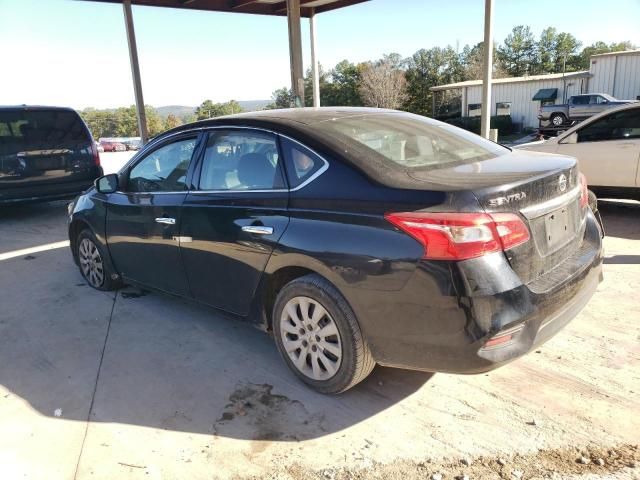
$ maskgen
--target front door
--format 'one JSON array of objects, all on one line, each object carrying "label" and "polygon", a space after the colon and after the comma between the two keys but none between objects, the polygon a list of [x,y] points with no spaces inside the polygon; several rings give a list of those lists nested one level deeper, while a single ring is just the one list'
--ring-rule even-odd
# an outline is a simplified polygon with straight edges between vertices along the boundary
[{"label": "front door", "polygon": [[181,216],[181,208],[187,193],[186,178],[198,139],[198,135],[185,135],[165,142],[142,156],[130,169],[122,191],[110,195],[107,210],[106,230],[108,247],[117,270],[127,279],[174,294],[188,295],[189,291],[179,251]]},{"label": "front door", "polygon": [[201,164],[197,169],[199,177],[198,190],[189,192],[183,205],[181,237],[188,240],[181,243],[181,251],[192,294],[199,301],[236,314],[245,315],[249,312],[250,304],[268,260],[289,221],[287,210],[288,194],[285,184],[277,137],[271,133],[249,129],[220,129],[210,131]]},{"label": "front door", "polygon": [[557,153],[573,156],[579,159],[579,166],[581,171],[586,177],[589,185],[605,187],[635,187],[640,157],[640,108],[635,108],[612,113],[592,122],[577,130],[577,144],[565,144],[560,140]]}]

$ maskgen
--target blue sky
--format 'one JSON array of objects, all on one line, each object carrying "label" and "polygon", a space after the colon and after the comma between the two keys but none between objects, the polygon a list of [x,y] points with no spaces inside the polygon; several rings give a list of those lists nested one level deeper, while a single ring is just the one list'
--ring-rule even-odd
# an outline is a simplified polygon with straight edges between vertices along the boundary
[{"label": "blue sky", "polygon": [[[3,47],[0,81],[0,104],[55,104],[83,108],[87,106],[110,107],[133,104],[133,95],[121,5],[71,0],[0,0],[0,43]],[[208,98],[214,101],[268,99],[273,90],[289,83],[287,30],[285,18],[144,7],[133,7],[146,103],[158,106],[172,104],[195,105]],[[475,44],[483,39],[483,0],[373,0],[362,4],[316,16],[319,61],[328,68],[343,59],[360,61],[379,58],[383,53],[397,52],[407,57],[418,49],[436,46]],[[640,0],[616,0],[612,3],[593,0],[495,0],[495,39],[501,42],[515,25],[527,24],[537,36],[543,28],[550,26],[572,33],[586,45],[598,40],[609,42],[628,40],[640,45]],[[302,21],[306,70],[309,65],[308,21]],[[615,3],[615,11],[607,12],[606,5]],[[615,21],[604,21],[607,16],[615,17]]]}]

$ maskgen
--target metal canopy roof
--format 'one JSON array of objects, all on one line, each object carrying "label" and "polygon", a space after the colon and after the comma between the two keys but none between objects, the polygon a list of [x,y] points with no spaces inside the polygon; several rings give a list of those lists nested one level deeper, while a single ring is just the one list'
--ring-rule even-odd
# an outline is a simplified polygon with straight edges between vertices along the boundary
[{"label": "metal canopy roof", "polygon": [[532,100],[534,101],[538,100],[542,101],[547,100],[554,100],[557,98],[558,88],[546,88],[545,89],[541,89],[533,96]]},{"label": "metal canopy roof", "polygon": [[[177,8],[197,10],[268,15],[286,16],[287,12],[286,1],[282,0],[131,0],[131,5]],[[370,0],[300,0],[300,16],[308,17],[315,13],[321,13],[365,2]],[[122,0],[90,0],[106,3],[123,3]]]}]

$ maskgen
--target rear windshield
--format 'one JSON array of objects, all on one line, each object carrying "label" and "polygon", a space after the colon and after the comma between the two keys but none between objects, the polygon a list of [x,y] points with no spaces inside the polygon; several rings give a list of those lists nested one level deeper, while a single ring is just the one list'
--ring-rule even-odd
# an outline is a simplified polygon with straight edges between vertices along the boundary
[{"label": "rear windshield", "polygon": [[317,123],[312,126],[323,131],[347,144],[351,144],[357,150],[362,151],[362,147],[378,154],[391,163],[406,169],[422,169],[437,168],[475,162],[492,158],[508,153],[510,150],[459,128],[412,114],[394,113],[387,113],[338,118]]},{"label": "rear windshield", "polygon": [[90,142],[90,138],[85,126],[78,114],[72,111],[64,110],[12,110],[6,111],[0,110],[0,144],[23,145],[34,145],[55,147],[71,143]]}]

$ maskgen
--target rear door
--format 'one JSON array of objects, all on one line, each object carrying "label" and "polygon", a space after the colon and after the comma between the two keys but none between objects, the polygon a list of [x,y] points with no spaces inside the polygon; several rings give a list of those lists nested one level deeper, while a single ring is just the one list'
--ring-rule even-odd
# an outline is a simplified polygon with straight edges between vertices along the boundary
[{"label": "rear door", "polygon": [[596,120],[576,130],[578,136],[576,144],[558,142],[557,153],[578,157],[580,169],[586,176],[589,185],[615,187],[635,187],[640,155],[640,108],[633,108],[612,113]]},{"label": "rear door", "polygon": [[245,316],[249,311],[250,304],[270,255],[288,224],[288,190],[285,183],[282,161],[277,135],[259,130],[230,128],[210,130],[205,151],[196,174],[198,189],[189,192],[183,204],[181,234],[181,252],[192,294],[197,300],[227,311]]},{"label": "rear door", "polygon": [[13,108],[0,110],[0,191],[4,189],[84,182],[88,186],[97,176],[99,164],[91,136],[86,126],[75,111],[68,109],[49,109]]},{"label": "rear door", "polygon": [[187,296],[189,291],[179,251],[182,204],[187,194],[187,178],[192,159],[196,154],[199,135],[191,132],[165,140],[142,154],[125,175],[123,190],[109,195],[106,222],[107,243],[117,270],[127,279],[174,294]]}]

